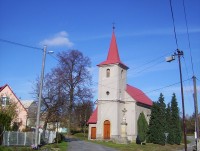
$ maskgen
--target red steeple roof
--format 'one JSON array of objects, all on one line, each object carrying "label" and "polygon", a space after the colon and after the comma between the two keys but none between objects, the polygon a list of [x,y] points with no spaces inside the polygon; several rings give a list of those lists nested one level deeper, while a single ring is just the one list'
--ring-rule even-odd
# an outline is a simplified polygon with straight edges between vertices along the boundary
[{"label": "red steeple roof", "polygon": [[128,69],[128,67],[124,64],[121,62],[120,57],[118,51],[118,50],[115,34],[113,30],[111,41],[109,50],[107,58],[107,60],[99,64],[98,66],[112,64],[119,64]]}]

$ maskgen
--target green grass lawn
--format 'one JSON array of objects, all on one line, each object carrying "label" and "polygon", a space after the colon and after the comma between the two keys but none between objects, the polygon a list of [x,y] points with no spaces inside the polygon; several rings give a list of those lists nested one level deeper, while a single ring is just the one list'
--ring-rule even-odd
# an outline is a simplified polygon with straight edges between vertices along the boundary
[{"label": "green grass lawn", "polygon": [[57,143],[53,144],[46,145],[42,147],[41,146],[41,150],[44,150],[46,148],[50,149],[53,148],[59,148],[60,150],[58,151],[66,151],[68,146],[67,142],[63,142],[56,144]]},{"label": "green grass lawn", "polygon": [[[139,145],[135,143],[131,143],[127,145],[125,144],[117,144],[110,141],[106,142],[107,141],[89,141],[91,142],[99,144],[113,148],[117,149],[121,151],[173,151],[180,150],[184,148],[184,145],[183,144],[179,145],[170,145],[168,144],[164,146],[158,145],[159,144],[146,143],[146,145]],[[73,136],[82,140],[87,140],[88,142],[87,138],[87,134],[85,138],[83,135],[84,134],[78,133]]]},{"label": "green grass lawn", "polygon": [[[66,151],[68,146],[67,142],[60,142],[62,143],[55,144],[51,144],[43,146],[38,150],[42,150],[47,149],[50,151],[53,149],[51,148],[57,148],[61,149],[58,151]],[[10,147],[0,146],[0,151],[32,151],[31,147]]]}]

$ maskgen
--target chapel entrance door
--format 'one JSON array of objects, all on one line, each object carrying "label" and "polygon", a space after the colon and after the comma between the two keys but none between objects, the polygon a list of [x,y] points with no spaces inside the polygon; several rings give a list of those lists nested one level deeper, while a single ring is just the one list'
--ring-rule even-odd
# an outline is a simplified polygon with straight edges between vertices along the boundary
[{"label": "chapel entrance door", "polygon": [[104,121],[104,139],[110,139],[110,122],[111,121],[108,120]]},{"label": "chapel entrance door", "polygon": [[96,139],[96,127],[91,127],[91,139]]}]

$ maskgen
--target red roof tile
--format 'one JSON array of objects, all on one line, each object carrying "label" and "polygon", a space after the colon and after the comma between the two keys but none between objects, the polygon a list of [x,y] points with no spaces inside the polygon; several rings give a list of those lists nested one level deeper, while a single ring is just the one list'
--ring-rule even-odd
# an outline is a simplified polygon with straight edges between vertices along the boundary
[{"label": "red roof tile", "polygon": [[96,124],[97,122],[97,112],[98,108],[96,108],[93,112],[89,119],[87,123],[90,124]]},{"label": "red roof tile", "polygon": [[114,32],[113,30],[111,41],[109,50],[108,54],[107,59],[108,60],[104,61],[97,66],[112,64],[116,64],[117,63],[128,69],[128,67],[124,64],[121,62],[120,57],[118,51],[118,49],[116,39]]},{"label": "red roof tile", "polygon": [[127,84],[126,92],[134,99],[138,102],[146,105],[152,106],[153,102],[152,101],[149,97],[145,95],[146,94],[141,91],[141,90]]}]

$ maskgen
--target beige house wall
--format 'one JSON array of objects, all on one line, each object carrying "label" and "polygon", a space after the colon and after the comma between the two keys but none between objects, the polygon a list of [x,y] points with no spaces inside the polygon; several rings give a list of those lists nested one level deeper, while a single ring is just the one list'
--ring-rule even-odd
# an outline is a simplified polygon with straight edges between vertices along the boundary
[{"label": "beige house wall", "polygon": [[15,105],[17,106],[16,108],[17,118],[13,120],[13,122],[16,121],[16,122],[20,122],[22,123],[20,127],[18,128],[21,130],[25,128],[26,126],[27,117],[27,113],[26,109],[23,106],[20,101],[13,92],[8,85],[0,92],[0,97],[8,97],[10,100],[11,101],[17,104]]}]

